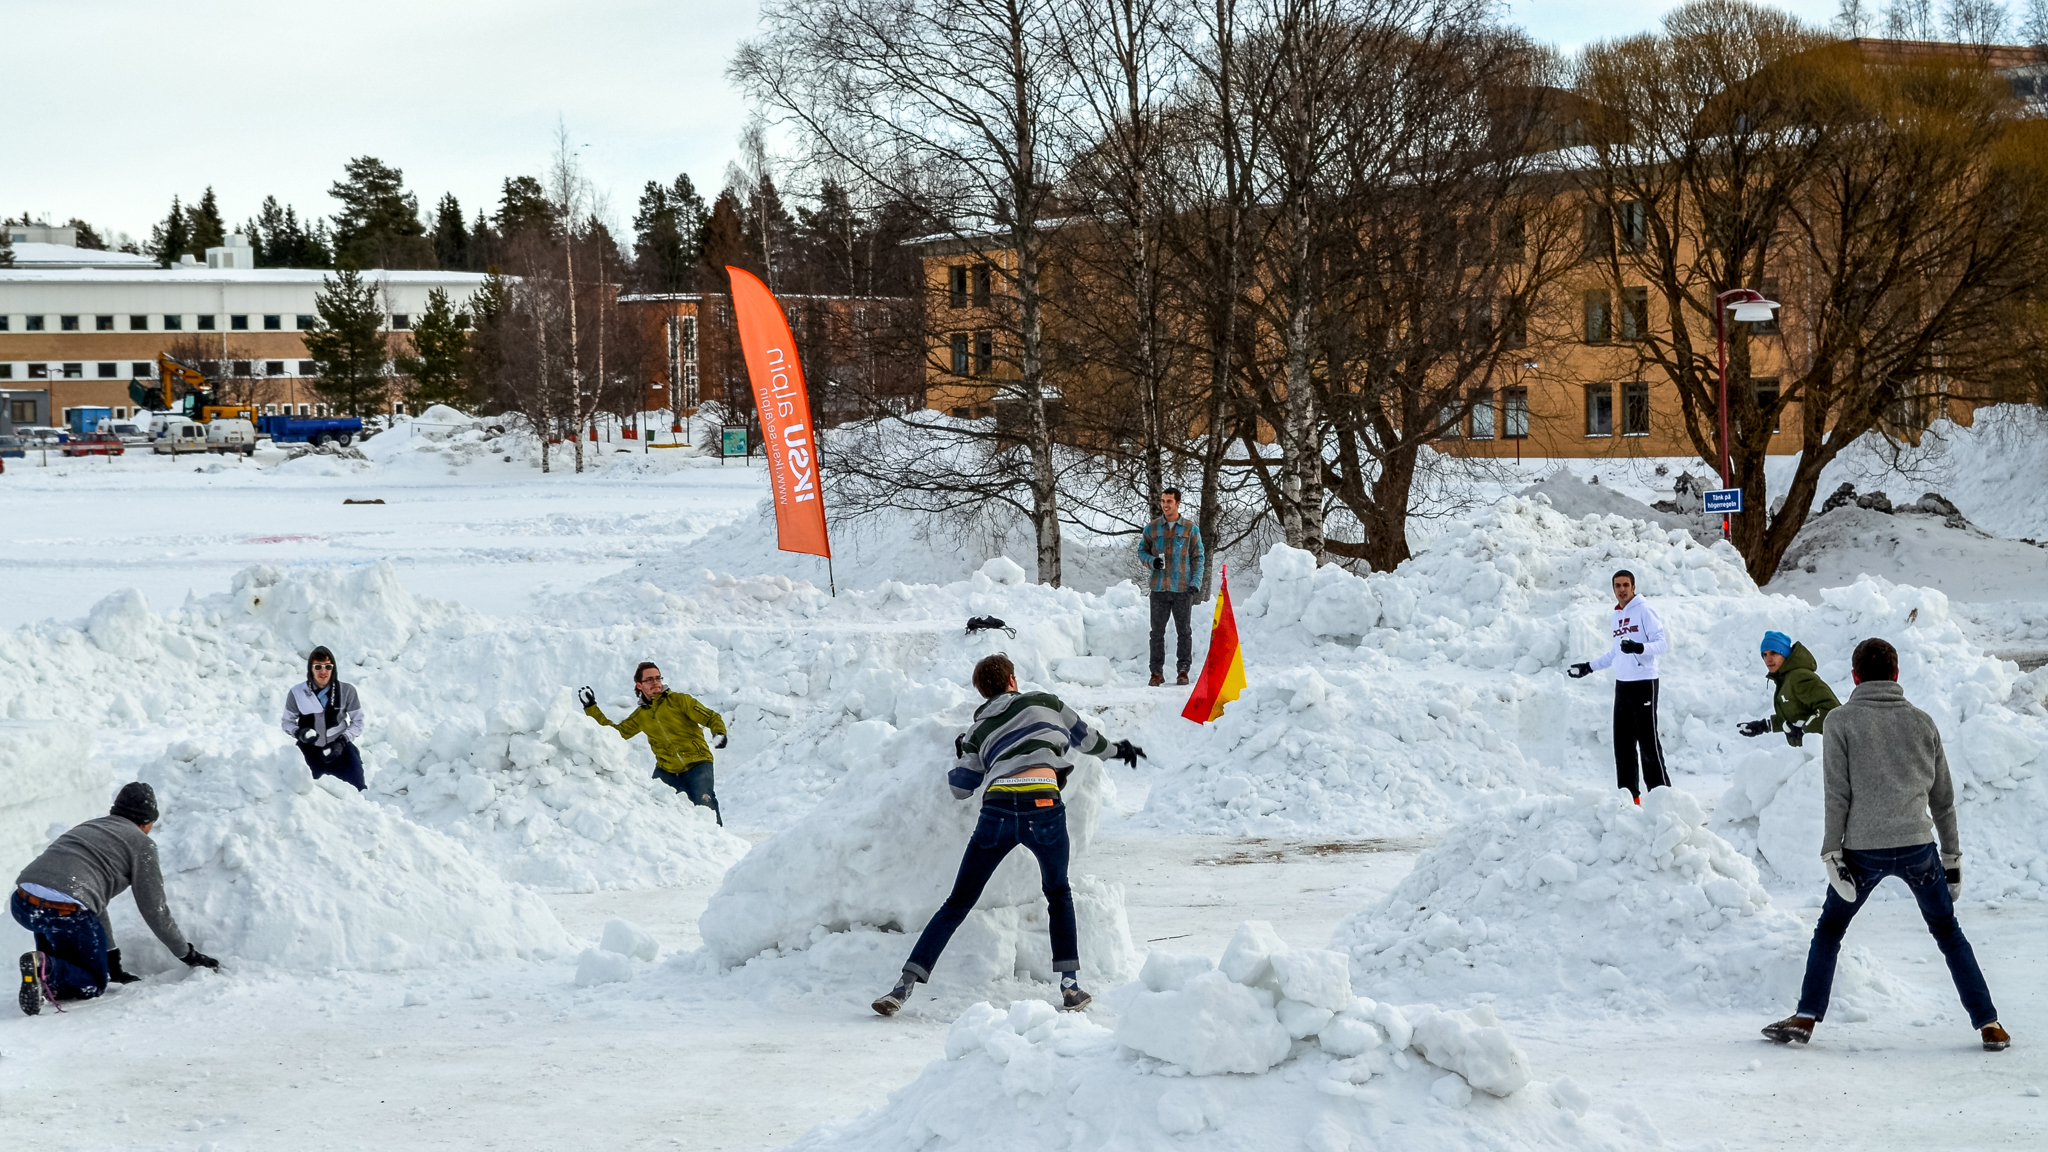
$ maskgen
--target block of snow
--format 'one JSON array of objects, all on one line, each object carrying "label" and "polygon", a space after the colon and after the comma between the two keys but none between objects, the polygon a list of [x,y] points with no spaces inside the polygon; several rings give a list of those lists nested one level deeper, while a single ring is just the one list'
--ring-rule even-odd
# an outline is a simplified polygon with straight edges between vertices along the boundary
[{"label": "block of snow", "polygon": [[1189,978],[1178,990],[1165,992],[1140,991],[1127,1002],[1115,1031],[1117,1042],[1134,1050],[1185,1068],[1193,1075],[1263,1072],[1287,1057],[1292,1039],[1280,1022],[1270,997],[1234,981],[1219,969]]},{"label": "block of snow", "polygon": [[1218,967],[1229,980],[1246,985],[1270,985],[1272,977],[1271,956],[1287,950],[1287,946],[1268,921],[1245,921],[1238,926],[1218,963]]},{"label": "block of snow", "polygon": [[1216,965],[1208,957],[1196,954],[1178,954],[1159,951],[1153,951],[1147,954],[1139,975],[1140,980],[1149,991],[1159,992],[1179,990],[1190,978],[1213,969]]},{"label": "block of snow", "polygon": [[1291,949],[1271,954],[1268,958],[1282,996],[1336,1012],[1350,1006],[1356,1000],[1351,989],[1348,956],[1327,949]]},{"label": "block of snow", "polygon": [[1054,675],[1065,682],[1086,686],[1101,686],[1107,684],[1111,677],[1110,661],[1104,656],[1087,655],[1064,657],[1053,662]]},{"label": "block of snow", "polygon": [[1482,1005],[1466,1011],[1431,1011],[1413,1022],[1413,1043],[1431,1063],[1459,1074],[1470,1086],[1497,1096],[1508,1096],[1526,1085],[1531,1078],[1527,1058],[1496,1020],[1489,1006]]},{"label": "block of snow", "polygon": [[1024,584],[1026,580],[1025,570],[1018,564],[1006,556],[999,555],[989,558],[982,566],[980,572],[998,585],[1015,586]]},{"label": "block of snow", "polygon": [[643,961],[652,962],[658,958],[660,948],[657,940],[652,934],[631,921],[615,917],[605,924],[600,939],[600,947],[604,950],[629,956]]},{"label": "block of snow", "polygon": [[631,956],[601,948],[591,948],[583,951],[578,958],[575,980],[576,987],[588,987],[603,984],[629,982],[633,977]]}]

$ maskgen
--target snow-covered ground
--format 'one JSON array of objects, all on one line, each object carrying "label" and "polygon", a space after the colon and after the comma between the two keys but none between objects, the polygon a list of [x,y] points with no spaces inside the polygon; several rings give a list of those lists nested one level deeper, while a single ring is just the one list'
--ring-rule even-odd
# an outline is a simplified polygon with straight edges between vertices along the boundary
[{"label": "snow-covered ground", "polygon": [[[2048,678],[1986,654],[2048,644],[2048,565],[2029,566],[2048,517],[2027,518],[2048,462],[2013,413],[1942,440],[1925,479],[1885,481],[1865,452],[1829,474],[1903,505],[1940,490],[1964,519],[1843,507],[1816,520],[1791,571],[1759,591],[1724,544],[1640,503],[1668,498],[1683,462],[1523,464],[1462,515],[1425,526],[1413,564],[1362,578],[1283,549],[1234,561],[1251,689],[1213,726],[1180,720],[1181,693],[1144,688],[1145,604],[1104,546],[1081,590],[1040,588],[981,541],[874,522],[844,536],[835,598],[814,561],[773,551],[761,469],[598,444],[590,473],[540,476],[516,435],[400,427],[343,456],[16,462],[0,480],[0,867],[19,867],[55,827],[102,810],[116,780],[153,781],[173,909],[224,971],[192,974],[166,957],[122,898],[115,928],[143,982],[32,1020],[0,1014],[0,1147],[140,1147],[1231,1148],[2010,1147],[2048,1139],[2047,996],[2032,959],[2048,944]],[[1818,752],[1733,734],[1769,704],[1755,643],[1765,627],[1799,636],[1846,695],[1848,647],[1874,633],[1900,645],[1907,692],[1941,723],[1960,789],[1968,887],[1962,913],[2016,1047],[1979,1052],[1910,899],[1883,889],[1850,933],[1834,1014],[1808,1050],[1764,1045],[1755,1028],[1786,1010],[1817,904]],[[1012,860],[921,994],[893,1021],[868,1012],[947,886],[973,811],[943,790],[950,740],[972,707],[971,662],[992,650],[1151,756],[1136,769],[1087,763],[1072,781],[1088,1017],[1049,1016],[1042,902],[1026,860]],[[1605,733],[1608,690],[1561,674],[1603,645],[1607,572],[1631,566],[1677,636],[1664,679],[1663,738],[1682,792],[1617,805]],[[639,658],[726,715],[734,735],[717,768],[728,830],[648,778],[652,758],[579,715],[567,690],[588,682],[616,716]],[[333,646],[368,707],[368,794],[307,782],[274,719],[312,644]],[[1017,634],[962,632],[972,615],[1001,616]],[[7,922],[0,956],[28,946]]]}]

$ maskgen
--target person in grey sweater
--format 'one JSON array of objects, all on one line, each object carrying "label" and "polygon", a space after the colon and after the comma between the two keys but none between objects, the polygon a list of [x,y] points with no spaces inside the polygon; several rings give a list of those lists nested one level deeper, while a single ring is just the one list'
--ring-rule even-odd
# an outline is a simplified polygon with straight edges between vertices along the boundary
[{"label": "person in grey sweater", "polygon": [[136,781],[122,787],[108,816],[86,821],[63,834],[20,873],[9,907],[16,922],[34,934],[36,949],[21,956],[18,1003],[24,1014],[38,1015],[42,1003],[101,996],[109,980],[126,983],[138,979],[122,970],[119,949],[114,947],[108,908],[113,898],[133,886],[137,908],[159,940],[188,966],[215,968],[219,964],[186,940],[167,905],[156,848],[149,836],[159,813],[150,785]]},{"label": "person in grey sweater", "polygon": [[1942,951],[1959,994],[1985,1049],[1999,1052],[2010,1045],[1973,952],[1960,927],[1953,902],[1961,890],[1961,858],[1954,791],[1938,729],[1931,717],[1908,702],[1898,682],[1898,654],[1889,642],[1874,637],[1861,642],[1852,655],[1852,674],[1857,686],[1848,701],[1828,714],[1824,734],[1823,763],[1825,811],[1821,852],[1830,887],[1811,944],[1799,1005],[1794,1015],[1763,1028],[1764,1036],[1781,1043],[1809,1041],[1814,1025],[1824,1019],[1841,942],[1849,924],[1872,890],[1887,876],[1898,876],[1913,892],[1926,925]]}]

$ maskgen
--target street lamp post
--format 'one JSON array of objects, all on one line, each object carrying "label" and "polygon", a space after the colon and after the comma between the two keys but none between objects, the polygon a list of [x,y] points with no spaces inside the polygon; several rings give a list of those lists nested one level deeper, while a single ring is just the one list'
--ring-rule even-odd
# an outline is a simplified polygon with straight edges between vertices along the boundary
[{"label": "street lamp post", "polygon": [[[1715,322],[1717,341],[1719,443],[1720,451],[1719,472],[1723,489],[1732,488],[1728,382],[1727,373],[1726,324],[1731,311],[1736,322],[1769,322],[1781,305],[1756,291],[1742,287],[1722,292],[1715,297]],[[1729,514],[1723,513],[1723,539],[1730,537]]]}]

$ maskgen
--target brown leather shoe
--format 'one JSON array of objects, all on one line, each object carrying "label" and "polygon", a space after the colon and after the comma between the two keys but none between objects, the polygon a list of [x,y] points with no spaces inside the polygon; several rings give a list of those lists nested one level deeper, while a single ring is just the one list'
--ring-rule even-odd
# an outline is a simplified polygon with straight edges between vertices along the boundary
[{"label": "brown leather shoe", "polygon": [[1177,674],[1176,684],[1180,686],[1186,686],[1190,683],[1187,671],[1182,671]]},{"label": "brown leather shoe", "polygon": [[1804,1044],[1810,1041],[1815,1021],[1796,1014],[1762,1028],[1762,1033],[1765,1037],[1782,1044],[1794,1042]]},{"label": "brown leather shoe", "polygon": [[2010,1037],[1998,1022],[1995,1021],[1981,1028],[1980,1032],[1984,1049],[1988,1051],[2002,1051],[2008,1049],[2010,1042]]},{"label": "brown leather shoe", "polygon": [[1161,686],[1164,682],[1163,674],[1159,673],[1152,673],[1150,677],[1148,686]]}]

